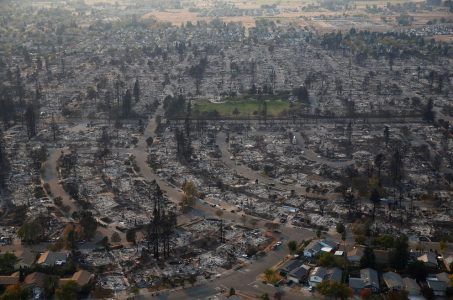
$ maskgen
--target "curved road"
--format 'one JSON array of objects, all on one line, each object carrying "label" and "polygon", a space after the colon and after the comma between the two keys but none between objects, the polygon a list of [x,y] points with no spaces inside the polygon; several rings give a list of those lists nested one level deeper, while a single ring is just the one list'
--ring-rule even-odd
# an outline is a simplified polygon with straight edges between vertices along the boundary
[{"label": "curved road", "polygon": [[[222,287],[226,289],[233,287],[239,292],[244,292],[250,295],[260,295],[264,292],[268,292],[270,296],[276,291],[276,287],[265,285],[255,279],[266,269],[276,264],[289,254],[284,244],[283,249],[269,252],[265,257],[246,263],[243,269],[234,272],[228,271],[211,281],[202,282],[192,287],[176,291],[162,293],[154,298],[159,299],[202,299],[219,293],[218,288]],[[149,137],[154,137],[157,126],[156,116],[162,114],[162,106],[159,107],[149,122],[142,137],[137,144],[136,149],[124,149],[124,151],[131,151],[134,155],[141,174],[145,179],[150,181],[155,180],[170,201],[178,204],[183,194],[181,190],[171,185],[159,177],[147,164],[148,148],[145,140]],[[62,197],[64,205],[68,205],[70,209],[68,215],[79,209],[76,203],[64,190],[58,180],[57,163],[62,152],[68,149],[55,149],[50,152],[48,160],[44,164],[43,181],[49,184],[53,197]],[[292,227],[282,226],[279,230],[278,238],[285,242],[291,240],[302,241],[313,237],[314,233],[310,230]],[[215,217],[219,208],[212,207],[203,201],[198,201],[196,206],[188,215],[182,216],[182,219],[193,217]],[[225,209],[221,218],[230,220],[239,224],[243,222],[241,215]],[[142,289],[138,297],[146,299],[153,298],[152,294],[146,289]],[[257,221],[254,227],[263,229],[267,221],[258,218],[253,218]],[[229,208],[230,204],[220,201],[220,207]],[[300,298],[300,294],[286,293],[287,297],[291,295]],[[126,298],[131,295],[121,295],[120,298]],[[233,170],[238,166],[232,165]],[[270,182],[271,180],[262,177]]]},{"label": "curved road", "polygon": [[[273,251],[260,260],[251,262],[245,266],[243,270],[237,271],[227,274],[223,274],[214,280],[199,284],[193,287],[168,293],[164,293],[154,297],[157,299],[190,299],[205,298],[217,294],[218,292],[217,288],[222,286],[226,288],[234,287],[237,291],[246,291],[255,295],[259,295],[266,291],[272,294],[277,290],[273,287],[267,286],[255,281],[256,277],[266,269],[274,265],[280,261],[288,254],[286,248],[278,251]],[[157,127],[156,116],[162,114],[162,106],[159,106],[147,127],[142,138],[138,142],[137,146],[132,152],[135,156],[136,162],[140,169],[141,175],[147,180],[156,180],[161,189],[171,202],[178,203],[182,196],[183,192],[160,178],[149,166],[147,162],[148,152],[148,147],[146,143],[146,138],[155,136],[155,131]],[[280,229],[282,240],[295,240],[299,241],[308,239],[313,237],[314,233],[310,230],[285,226]],[[196,207],[191,211],[189,215],[207,217],[215,217],[218,209],[212,207],[203,201],[198,201]],[[222,218],[226,220],[231,220],[237,223],[241,223],[242,219],[240,214],[224,210]],[[152,295],[145,288],[140,291],[141,297],[148,299]],[[254,218],[258,221],[254,227],[262,229],[267,221]],[[230,207],[230,204],[220,201],[220,207]],[[234,170],[237,166],[229,166]]]},{"label": "curved road", "polygon": [[[275,179],[267,177],[262,175],[258,172],[254,170],[243,164],[239,164],[235,161],[230,158],[231,154],[228,150],[228,145],[226,141],[226,136],[225,132],[219,132],[216,138],[216,142],[221,152],[221,159],[224,164],[229,168],[236,171],[237,174],[249,179],[254,182],[257,178],[259,182],[274,186],[279,189],[286,190],[293,189],[297,194],[302,195],[314,197],[320,199],[324,199],[328,200],[332,198],[328,195],[314,194],[307,194],[306,187],[294,185],[286,185]],[[353,161],[348,161],[344,162],[329,162],[337,167],[344,166],[349,164],[353,164]],[[314,151],[308,150],[312,152],[316,159],[322,160],[322,163],[330,163],[323,158],[318,158]],[[298,139],[296,135],[296,139],[303,145],[302,138]],[[311,155],[305,158],[309,159]]]},{"label": "curved road", "polygon": [[136,148],[131,151],[135,157],[137,165],[140,169],[141,175],[147,180],[151,181],[155,180],[161,189],[163,193],[167,196],[169,200],[177,204],[178,204],[183,195],[182,191],[171,185],[156,174],[148,164],[148,146],[146,140],[150,137],[155,138],[155,132],[158,126],[156,117],[163,114],[163,108],[160,104],[153,116],[150,120],[146,129],[143,135],[137,144]]},{"label": "curved road", "polygon": [[354,164],[353,160],[340,161],[336,161],[332,160],[322,157],[318,154],[312,150],[305,148],[305,142],[300,132],[297,132],[293,134],[296,136],[296,140],[299,146],[304,149],[304,153],[301,155],[307,160],[326,165],[333,168],[342,168]]},{"label": "curved road", "polygon": [[62,153],[68,150],[64,148],[62,149],[54,149],[50,151],[47,161],[43,163],[44,172],[42,176],[42,180],[49,185],[53,198],[61,197],[64,206],[68,206],[70,209],[67,215],[70,216],[74,212],[80,210],[75,202],[67,193],[59,182],[59,178],[57,168],[58,161]]}]

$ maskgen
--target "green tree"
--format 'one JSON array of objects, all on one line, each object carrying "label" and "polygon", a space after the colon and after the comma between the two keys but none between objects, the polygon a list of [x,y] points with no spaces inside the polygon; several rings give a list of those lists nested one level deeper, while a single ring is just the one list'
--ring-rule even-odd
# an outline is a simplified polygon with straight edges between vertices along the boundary
[{"label": "green tree", "polygon": [[1,255],[0,256],[0,275],[9,275],[14,272],[14,267],[17,261],[18,261],[15,255],[11,253],[7,252]]},{"label": "green tree", "polygon": [[296,241],[289,241],[288,244],[288,248],[291,254],[294,254],[297,250],[298,246]]},{"label": "green tree", "polygon": [[407,264],[409,259],[408,242],[407,237],[403,235],[396,239],[394,244],[394,248],[395,248],[392,253],[390,259],[390,265],[394,268],[398,270],[401,270],[405,268]]},{"label": "green tree", "polygon": [[371,247],[367,247],[364,249],[364,253],[360,261],[360,264],[361,268],[375,268],[376,264],[376,260],[374,252],[372,248]]},{"label": "green tree", "polygon": [[27,300],[29,297],[29,290],[25,288],[22,288],[19,284],[15,284],[17,285],[8,286],[5,291],[0,298],[0,300]]},{"label": "green tree", "polygon": [[51,299],[53,294],[54,294],[56,288],[57,288],[59,280],[58,276],[53,275],[49,275],[48,277],[47,275],[44,281],[44,290],[45,298],[47,299]]},{"label": "green tree", "polygon": [[80,218],[79,223],[81,226],[83,230],[83,235],[86,239],[91,240],[94,236],[98,225],[95,219],[90,211],[82,211],[80,215]]},{"label": "green tree", "polygon": [[62,285],[56,290],[55,294],[57,299],[60,300],[76,300],[77,298],[78,286],[76,282],[71,280],[66,283]]},{"label": "green tree", "polygon": [[234,288],[232,287],[231,287],[229,292],[229,296],[234,296],[236,293]]},{"label": "green tree", "polygon": [[65,248],[69,250],[72,250],[76,248],[76,233],[74,229],[70,229],[67,233],[64,239],[65,241]]},{"label": "green tree", "polygon": [[333,281],[326,280],[318,284],[316,288],[320,294],[329,297],[344,299],[346,299],[352,296],[353,294],[351,289],[345,284]]},{"label": "green tree", "polygon": [[264,275],[265,280],[270,283],[276,283],[278,280],[277,272],[274,270],[270,268],[269,268],[265,270]]},{"label": "green tree", "polygon": [[343,234],[341,233],[345,232],[345,227],[343,223],[338,223],[336,226],[336,230],[339,234]]},{"label": "green tree", "polygon": [[35,243],[39,241],[42,237],[44,231],[40,223],[36,221],[33,221],[29,222],[25,222],[21,227],[18,232],[18,236],[22,239],[21,240],[27,243]]},{"label": "green tree", "polygon": [[415,261],[410,262],[407,267],[407,269],[408,273],[415,277],[416,280],[419,281],[424,281],[426,278],[428,274],[428,272],[425,265],[422,261],[415,260]]},{"label": "green tree", "polygon": [[373,244],[380,246],[386,249],[391,248],[394,246],[395,240],[393,236],[386,234],[376,237],[373,241]]},{"label": "green tree", "polygon": [[192,207],[195,205],[195,201],[198,196],[198,191],[194,183],[190,181],[188,183],[187,181],[183,183],[182,189],[184,193],[184,194],[181,201],[181,205],[183,208],[187,208]]},{"label": "green tree", "polygon": [[326,252],[321,254],[320,255],[318,261],[321,266],[326,267],[331,267],[335,265],[336,264],[335,260],[335,256],[331,253]]}]

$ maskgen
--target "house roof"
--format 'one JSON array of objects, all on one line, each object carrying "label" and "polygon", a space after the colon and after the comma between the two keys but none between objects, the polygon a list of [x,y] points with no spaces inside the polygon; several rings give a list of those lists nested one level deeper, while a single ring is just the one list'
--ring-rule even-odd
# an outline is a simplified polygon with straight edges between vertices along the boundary
[{"label": "house roof", "polygon": [[336,267],[328,269],[327,274],[327,278],[324,279],[340,282],[341,282],[342,276],[342,270],[339,268]]},{"label": "house roof", "polygon": [[85,270],[80,270],[76,272],[75,272],[72,277],[72,280],[76,281],[79,286],[84,286],[88,284],[93,277],[93,274]]},{"label": "house roof", "polygon": [[318,252],[322,249],[322,245],[316,240],[315,240],[311,242],[305,247],[304,251],[313,252]]},{"label": "house roof", "polygon": [[357,256],[358,257],[362,257],[364,253],[364,251],[362,247],[354,247],[353,249],[347,252],[347,257],[350,258],[348,257],[353,257]]},{"label": "house roof", "polygon": [[390,252],[391,251],[387,250],[374,249],[373,251],[375,255],[376,261],[377,263],[382,264],[387,264],[389,261],[390,256]]},{"label": "house roof", "polygon": [[291,275],[289,276],[294,277],[300,279],[305,278],[309,273],[310,266],[303,265],[291,271],[288,275]]},{"label": "house roof", "polygon": [[418,257],[417,260],[420,261],[424,262],[425,264],[429,263],[428,264],[436,265],[437,267],[437,259],[436,254],[432,252],[428,252]]},{"label": "house roof", "polygon": [[28,267],[32,265],[35,262],[36,256],[35,254],[31,252],[28,248],[24,248],[20,250],[19,250],[14,253],[18,259],[19,261],[15,264],[16,268],[23,267]]},{"label": "house roof", "polygon": [[426,281],[429,287],[435,291],[442,291],[442,292],[446,291],[447,287],[447,283],[443,281],[428,279]]},{"label": "house roof", "polygon": [[329,240],[325,239],[319,242],[321,243],[321,244],[326,247],[335,248],[338,246],[338,243],[332,240]]},{"label": "house roof", "polygon": [[371,286],[377,288],[379,288],[379,277],[377,271],[371,268],[360,269],[360,277],[364,282],[366,286]]},{"label": "house roof", "polygon": [[40,255],[37,263],[39,264],[54,265],[58,261],[66,261],[67,257],[67,253],[65,252],[57,252],[47,251]]},{"label": "house roof", "polygon": [[392,289],[390,288],[402,287],[403,283],[402,284],[402,279],[400,275],[394,272],[387,272],[383,274],[383,279],[388,288]]},{"label": "house roof", "polygon": [[323,279],[327,274],[327,269],[323,267],[318,267],[320,266],[316,267],[311,271],[310,276],[317,276]]},{"label": "house roof", "polygon": [[59,284],[62,285],[72,281],[76,282],[78,285],[78,286],[82,287],[86,285],[90,282],[94,275],[91,273],[85,270],[80,270],[76,272],[75,272],[72,277],[66,278],[62,278],[59,280]]},{"label": "house roof", "polygon": [[40,287],[44,287],[45,277],[46,279],[46,274],[38,272],[34,272],[26,276],[24,280],[24,284],[27,285],[31,285]]},{"label": "house roof", "polygon": [[71,281],[73,281],[73,279],[71,278],[60,278],[59,281],[59,286],[65,285],[67,283]]},{"label": "house roof", "polygon": [[445,258],[444,259],[444,263],[446,268],[449,272],[453,271],[453,270],[450,266],[452,265],[453,261],[453,255],[451,255]]},{"label": "house roof", "polygon": [[284,266],[280,268],[280,272],[281,271],[288,273],[302,266],[303,262],[299,260],[289,260]]},{"label": "house roof", "polygon": [[447,283],[450,282],[449,276],[446,272],[442,272],[437,274],[434,276],[438,279],[436,280],[442,281]]},{"label": "house roof", "polygon": [[19,276],[16,276],[14,273],[13,275],[7,276],[0,276],[0,286],[4,286],[13,285],[19,283]]},{"label": "house roof", "polygon": [[358,290],[365,288],[365,284],[362,278],[349,278],[349,287],[353,289]]},{"label": "house roof", "polygon": [[420,291],[420,287],[415,280],[411,278],[406,277],[404,278],[403,279],[403,283],[405,290],[410,291],[408,290],[413,290]]}]

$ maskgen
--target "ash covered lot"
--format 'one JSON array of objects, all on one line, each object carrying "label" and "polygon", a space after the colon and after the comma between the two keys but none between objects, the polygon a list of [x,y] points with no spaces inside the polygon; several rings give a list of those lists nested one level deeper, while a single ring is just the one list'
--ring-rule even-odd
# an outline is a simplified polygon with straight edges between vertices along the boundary
[{"label": "ash covered lot", "polygon": [[[192,1],[107,2],[89,1],[7,1],[0,4],[0,254],[0,293],[6,297],[19,292],[38,299],[71,294],[80,298],[126,298],[134,295],[175,298],[242,297],[350,297],[370,292],[384,298],[407,293],[448,297],[451,291],[453,173],[451,79],[452,48],[451,3],[447,1],[368,3],[357,1],[282,2]],[[377,277],[378,286],[367,286],[366,277]]]}]

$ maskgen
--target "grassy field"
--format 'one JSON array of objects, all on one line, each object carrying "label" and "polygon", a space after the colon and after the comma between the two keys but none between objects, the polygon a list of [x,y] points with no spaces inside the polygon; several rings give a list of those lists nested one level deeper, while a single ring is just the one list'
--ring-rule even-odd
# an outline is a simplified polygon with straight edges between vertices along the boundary
[{"label": "grassy field", "polygon": [[[262,115],[263,107],[262,101],[251,99],[246,100],[231,100],[221,103],[213,103],[206,100],[194,104],[193,111],[202,115],[210,112],[217,111],[222,117],[249,117]],[[282,116],[287,115],[288,111],[296,109],[299,104],[295,104],[292,108],[289,101],[279,100],[266,100],[267,112],[267,116],[272,117]],[[235,109],[238,112],[235,114]]]}]

